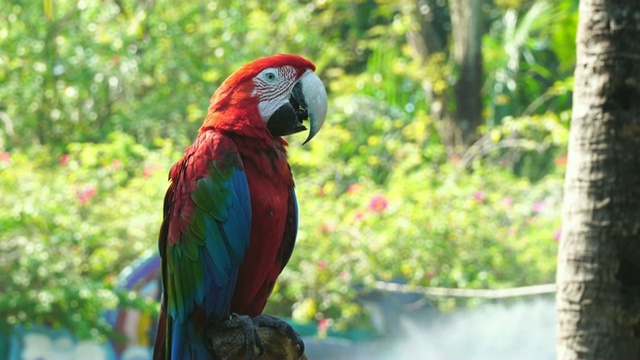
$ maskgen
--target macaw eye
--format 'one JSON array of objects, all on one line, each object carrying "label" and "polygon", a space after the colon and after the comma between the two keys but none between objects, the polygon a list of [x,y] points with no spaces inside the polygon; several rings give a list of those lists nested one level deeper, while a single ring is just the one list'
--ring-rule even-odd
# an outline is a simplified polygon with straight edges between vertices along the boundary
[{"label": "macaw eye", "polygon": [[274,83],[278,78],[277,72],[273,69],[266,69],[262,74],[262,78],[268,83]]}]

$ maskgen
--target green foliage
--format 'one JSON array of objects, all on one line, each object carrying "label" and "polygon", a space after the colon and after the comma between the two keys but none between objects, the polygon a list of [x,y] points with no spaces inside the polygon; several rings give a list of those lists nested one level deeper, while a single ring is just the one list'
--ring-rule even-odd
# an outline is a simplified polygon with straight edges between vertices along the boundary
[{"label": "green foliage", "polygon": [[0,244],[0,271],[5,274],[0,281],[0,321],[6,325],[41,323],[70,329],[82,337],[95,337],[110,329],[99,313],[120,305],[135,305],[155,312],[157,306],[132,294],[115,291],[113,286],[117,274],[129,263],[145,251],[156,246],[155,239],[161,214],[161,197],[166,187],[166,171],[169,159],[177,157],[169,147],[150,152],[127,135],[114,133],[108,137],[113,142],[100,144],[82,143],[69,144],[67,154],[52,157],[47,148],[32,148],[27,152],[12,152],[0,165],[0,226],[3,240]]},{"label": "green foliage", "polygon": [[506,9],[502,12],[494,11],[502,20],[493,22],[489,32],[483,39],[483,55],[485,59],[485,71],[488,76],[486,96],[488,105],[487,123],[490,127],[499,124],[505,116],[528,115],[537,110],[542,112],[556,109],[560,111],[570,108],[572,81],[564,82],[567,78],[571,78],[575,61],[575,32],[577,21],[577,1],[550,2],[546,1],[536,1],[522,11],[515,7]]},{"label": "green foliage", "polygon": [[[299,148],[291,149],[292,162],[296,175],[301,217],[298,245],[290,264],[283,274],[269,306],[275,313],[303,320],[331,318],[338,329],[365,323],[366,317],[357,301],[359,290],[368,288],[376,280],[407,279],[411,284],[479,288],[552,282],[555,268],[555,234],[559,229],[559,204],[562,176],[549,176],[536,184],[514,175],[507,169],[493,166],[468,173],[458,165],[444,162],[440,165],[422,166],[439,145],[424,145],[423,132],[398,131],[396,145],[391,139],[366,144],[371,153],[389,156],[386,180],[377,185],[368,165],[352,162],[345,144],[354,142],[351,137],[334,135],[341,133],[351,134],[338,125],[331,125],[308,151]],[[0,296],[0,315],[9,324],[37,322],[74,329],[80,336],[95,336],[109,329],[99,317],[100,311],[120,305],[156,307],[129,294],[116,293],[112,288],[117,273],[139,255],[155,246],[163,194],[166,187],[165,175],[171,160],[179,156],[169,144],[158,150],[150,151],[134,143],[130,136],[117,133],[110,135],[111,144],[74,143],[68,146],[69,152],[61,157],[61,163],[52,163],[48,153],[37,149],[27,153],[14,152],[1,166],[2,192],[0,219],[3,235],[0,270],[12,275],[1,280],[4,291]],[[312,165],[306,160],[329,164],[324,171],[303,175]],[[327,176],[339,168],[355,170],[339,178]],[[386,127],[369,129],[370,136],[377,137],[390,131]],[[412,126],[428,126],[415,121]]]},{"label": "green foliage", "polygon": [[303,181],[298,181],[303,214],[315,214],[303,218],[297,249],[291,264],[282,275],[274,298],[278,306],[292,302],[294,317],[300,320],[327,318],[335,319],[337,327],[363,321],[357,300],[359,288],[371,286],[375,280],[405,279],[417,285],[471,288],[504,287],[553,281],[555,272],[556,233],[559,229],[559,212],[558,194],[562,187],[562,178],[556,178],[534,187],[531,183],[502,171],[476,171],[472,176],[464,175],[451,166],[412,172],[396,171],[387,187],[380,187],[368,182],[353,183],[346,191],[326,192]]},{"label": "green foliage", "polygon": [[346,65],[357,66],[362,50],[357,42],[367,24],[376,18],[369,16],[372,4],[333,3],[330,7],[322,2],[304,4],[294,0],[266,3],[258,1],[206,2],[176,2],[165,0],[147,2],[83,0],[79,2],[47,0],[43,3],[10,0],[4,7],[10,10],[7,22],[0,23],[0,67],[0,111],[4,107],[15,128],[15,134],[9,137],[11,146],[24,145],[34,140],[59,146],[69,141],[103,141],[106,135],[114,131],[121,131],[134,135],[138,141],[150,146],[159,138],[172,138],[186,146],[205,114],[209,97],[224,78],[247,60],[279,52],[300,53],[313,59],[320,69],[333,68],[336,76]]},{"label": "green foliage", "polygon": [[[512,164],[501,165],[500,158],[492,153],[467,165],[474,171],[468,172],[460,161],[446,162],[442,145],[429,143],[429,118],[417,115],[409,125],[399,121],[397,128],[383,109],[374,112],[382,125],[357,119],[352,123],[369,125],[367,131],[345,131],[351,125],[336,120],[308,150],[298,149],[291,150],[291,162],[295,172],[302,217],[296,252],[279,281],[269,309],[274,312],[286,312],[291,308],[295,319],[302,321],[330,318],[337,328],[366,324],[367,320],[358,302],[358,295],[378,280],[404,279],[414,285],[472,288],[493,288],[553,282],[555,274],[555,255],[560,228],[560,206],[563,176],[553,161],[547,175],[535,183],[512,172]],[[534,121],[507,121],[499,136],[540,139],[540,145],[549,142],[547,157],[558,150],[550,144],[566,145],[566,130],[552,116]],[[340,104],[358,109],[359,99],[339,100],[333,106],[338,117],[345,113]],[[534,148],[524,148],[518,159],[523,162],[540,153]],[[441,301],[443,309],[453,305],[450,301]],[[308,170],[323,165],[322,170]],[[358,138],[365,133],[369,138]],[[383,160],[365,160],[372,157]]]},{"label": "green foliage", "polygon": [[485,136],[468,150],[463,161],[466,166],[478,167],[489,164],[511,168],[514,174],[528,178],[534,181],[543,179],[550,174],[563,172],[563,168],[558,169],[556,165],[566,154],[566,149],[568,141],[570,113],[567,111],[558,113],[549,112],[539,115],[524,116],[519,118],[505,117],[501,125],[486,130]]},{"label": "green foliage", "polygon": [[[480,130],[484,137],[461,158],[448,158],[437,134],[423,88],[426,81],[435,93],[449,92],[455,72],[447,50],[431,55],[425,64],[413,57],[405,39],[414,21],[415,3],[404,1],[208,1],[56,1],[30,2],[8,0],[6,21],[0,22],[0,135],[0,272],[0,327],[39,323],[68,328],[81,337],[101,337],[111,331],[98,314],[122,305],[154,312],[158,305],[114,289],[116,275],[142,253],[155,250],[168,169],[194,137],[207,108],[208,98],[227,75],[250,59],[278,52],[297,52],[315,61],[332,99],[325,128],[309,146],[300,147],[301,138],[291,138],[290,160],[296,179],[301,218],[298,246],[268,305],[271,312],[300,320],[329,319],[339,329],[367,324],[358,295],[370,289],[374,281],[401,278],[414,285],[486,288],[553,282],[565,151],[570,113],[577,1],[498,0],[487,11],[489,31],[483,40],[486,127]],[[449,31],[446,2],[438,2],[436,33]],[[440,301],[442,308],[451,308],[451,301]]]}]

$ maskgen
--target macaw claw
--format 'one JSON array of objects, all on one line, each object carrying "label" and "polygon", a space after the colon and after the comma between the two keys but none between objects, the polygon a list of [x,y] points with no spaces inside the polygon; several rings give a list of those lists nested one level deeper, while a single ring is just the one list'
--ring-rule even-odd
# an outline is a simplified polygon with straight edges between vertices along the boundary
[{"label": "macaw claw", "polygon": [[294,330],[290,324],[276,317],[270,315],[262,314],[257,316],[253,320],[254,324],[258,327],[266,327],[270,328],[275,329],[288,336],[298,348],[298,357],[300,357],[304,354],[305,346],[303,341],[298,333]]},{"label": "macaw claw", "polygon": [[224,343],[222,344],[217,344],[216,339],[216,333],[221,333],[230,330],[241,329],[244,336],[245,358],[251,360],[262,355],[264,352],[264,347],[261,339],[258,333],[258,327],[248,315],[239,315],[234,313],[226,320],[217,324],[209,330],[208,337],[212,339],[211,346],[213,351],[216,355],[216,358],[221,359],[227,358],[227,356],[223,355],[221,349],[228,345],[228,338],[221,338]]},{"label": "macaw claw", "polygon": [[[233,313],[227,320],[214,324],[207,333],[208,346],[215,359],[253,359],[257,358],[272,359],[307,359],[304,355],[305,346],[299,334],[286,322],[276,317],[264,314],[251,318],[246,315],[240,315]],[[289,342],[284,341],[283,335],[287,337]]]}]

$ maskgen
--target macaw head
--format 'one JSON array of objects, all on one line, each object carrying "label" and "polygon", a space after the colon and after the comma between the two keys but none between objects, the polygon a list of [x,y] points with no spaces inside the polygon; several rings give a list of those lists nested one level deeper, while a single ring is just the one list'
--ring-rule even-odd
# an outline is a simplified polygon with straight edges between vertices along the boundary
[{"label": "macaw head", "polygon": [[319,131],[325,119],[327,111],[327,95],[323,84],[315,72],[315,64],[297,55],[280,54],[259,59],[245,65],[227,78],[212,96],[208,114],[202,128],[212,127],[247,135],[264,134],[264,128],[275,138],[307,130],[302,121],[308,120],[310,129],[305,143],[312,139]]}]

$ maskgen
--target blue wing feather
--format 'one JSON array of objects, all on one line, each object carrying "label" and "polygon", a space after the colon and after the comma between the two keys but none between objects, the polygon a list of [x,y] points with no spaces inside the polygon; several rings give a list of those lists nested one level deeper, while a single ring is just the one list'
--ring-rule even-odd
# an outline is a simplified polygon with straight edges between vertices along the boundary
[{"label": "blue wing feather", "polygon": [[[206,161],[208,171],[195,182],[188,196],[193,205],[191,212],[182,213],[182,208],[165,210],[165,219],[161,233],[160,244],[164,259],[163,272],[163,281],[169,319],[168,325],[171,338],[168,342],[169,352],[173,359],[201,358],[207,352],[203,342],[202,325],[193,321],[220,321],[228,314],[238,275],[239,268],[249,245],[251,218],[251,203],[248,182],[235,146],[218,134],[206,134],[192,149],[188,149],[182,161],[177,168],[180,172],[172,181],[176,182],[166,195],[172,197],[171,201],[175,203],[188,182],[188,169],[200,166],[198,162]],[[181,228],[179,241],[174,244],[167,242],[173,225]],[[197,320],[190,316],[195,311],[203,311],[206,319]],[[209,153],[201,154],[203,149],[211,149]],[[174,211],[180,221],[175,221]],[[224,146],[216,147],[222,141]],[[183,207],[186,202],[179,202]],[[201,142],[212,142],[207,145]]]},{"label": "blue wing feather", "polygon": [[[208,256],[203,257],[205,262],[213,263],[213,267],[207,266],[207,283],[214,284],[208,293],[204,304],[208,315],[220,320],[227,314],[237,278],[238,269],[249,243],[251,212],[249,190],[246,176],[242,170],[234,168],[230,179],[226,183],[229,191],[224,205],[228,205],[228,212],[225,217],[226,221],[213,223],[210,218],[206,218],[207,234],[216,234],[215,241],[208,238],[205,242]],[[216,230],[209,227],[217,226]],[[218,271],[211,271],[216,267]]]}]

